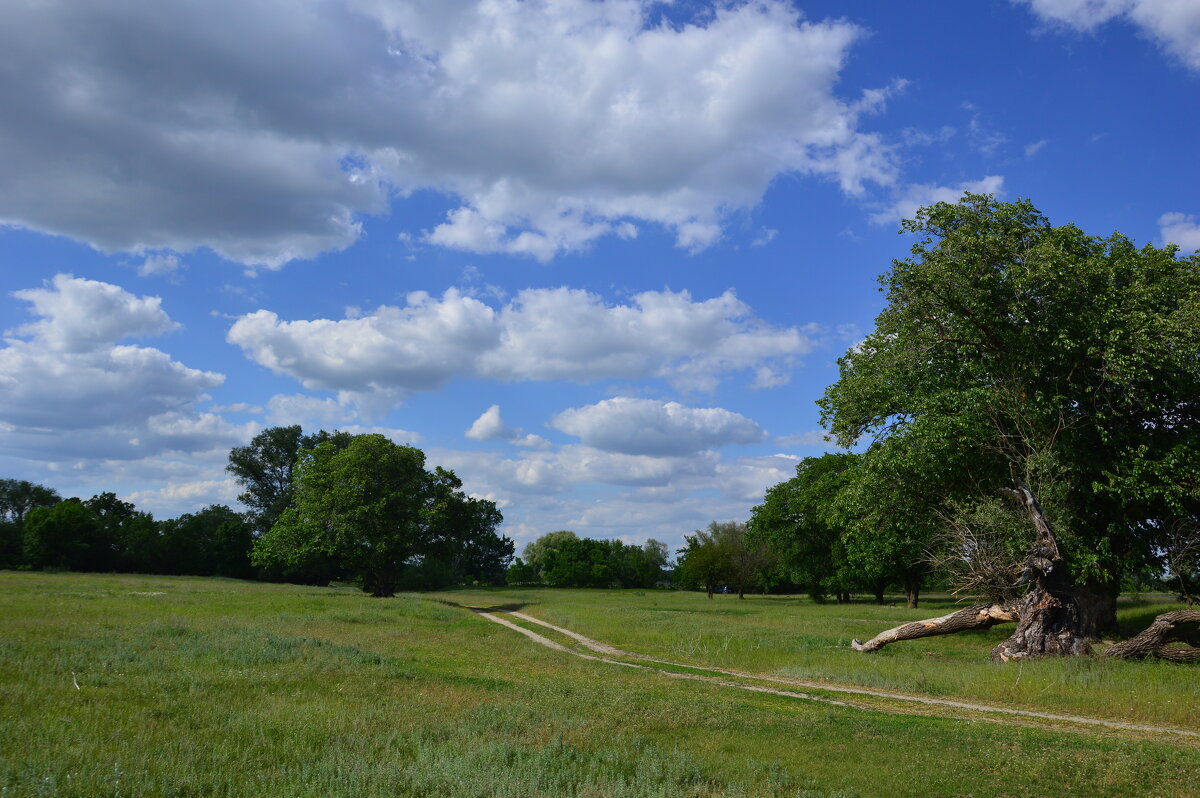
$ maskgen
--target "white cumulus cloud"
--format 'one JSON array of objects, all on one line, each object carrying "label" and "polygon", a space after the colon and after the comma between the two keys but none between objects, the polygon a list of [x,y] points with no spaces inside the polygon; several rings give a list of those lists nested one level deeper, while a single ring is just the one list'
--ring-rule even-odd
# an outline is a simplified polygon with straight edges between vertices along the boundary
[{"label": "white cumulus cloud", "polygon": [[1189,253],[1200,249],[1200,221],[1196,216],[1179,213],[1168,213],[1162,215],[1158,220],[1161,237],[1165,243],[1173,243],[1177,245],[1185,252]]},{"label": "white cumulus cloud", "polygon": [[659,4],[645,0],[357,0],[297,4],[288,0],[230,0],[161,4],[150,14],[138,0],[95,3],[0,3],[0,92],[6,107],[0,122],[0,222],[72,237],[105,251],[156,252],[142,267],[152,273],[169,268],[168,254],[204,246],[251,267],[277,268],[288,261],[348,247],[358,239],[364,214],[385,213],[395,198],[428,188],[453,198],[457,206],[423,237],[431,243],[473,251],[518,253],[544,260],[605,235],[634,236],[642,223],[666,226],[686,249],[702,248],[720,236],[727,213],[757,204],[772,181],[783,173],[835,180],[848,195],[894,179],[894,158],[878,136],[860,130],[858,117],[875,111],[900,83],[850,99],[837,96],[835,86],[860,29],[844,20],[809,21],[784,0],[755,0],[671,8],[676,21],[657,21]]},{"label": "white cumulus cloud", "polygon": [[478,441],[486,441],[500,439],[508,440],[521,434],[520,430],[507,427],[502,420],[499,406],[493,404],[473,422],[471,426],[465,433],[466,438]]},{"label": "white cumulus cloud", "polygon": [[10,332],[20,336],[34,336],[41,345],[55,350],[71,352],[87,352],[126,338],[160,334],[176,327],[161,307],[161,300],[157,297],[137,297],[115,285],[74,277],[68,274],[57,274],[46,287],[14,291],[13,296],[31,303],[33,312],[42,318]]},{"label": "white cumulus cloud", "polygon": [[366,413],[381,413],[408,394],[436,389],[455,377],[521,380],[665,379],[683,388],[711,389],[724,373],[767,366],[774,375],[813,347],[811,331],[771,326],[760,320],[731,291],[709,300],[694,301],[688,292],[643,292],[626,304],[610,305],[593,293],[565,288],[523,290],[498,310],[453,288],[436,299],[421,291],[410,294],[406,307],[383,306],[356,319],[284,321],[265,309],[240,317],[229,330],[228,340],[242,348],[247,357],[275,372],[297,378],[308,390],[336,390]]},{"label": "white cumulus cloud", "polygon": [[58,274],[48,287],[13,292],[15,297],[29,302],[38,319],[9,332],[0,356],[0,433],[7,451],[30,459],[57,459],[70,457],[143,458],[167,451],[196,452],[233,444],[248,436],[253,425],[234,426],[215,413],[198,413],[193,406],[210,390],[223,384],[224,375],[189,368],[158,349],[119,343],[124,338],[162,333],[175,327],[156,297],[137,297],[114,285]]},{"label": "white cumulus cloud", "polygon": [[677,403],[625,397],[616,397],[583,407],[570,409],[557,414],[550,423],[556,428],[581,439],[583,444],[602,450],[638,455],[679,456],[733,444],[750,444],[763,440],[767,434],[756,422],[739,414],[720,408],[691,408]]},{"label": "white cumulus cloud", "polygon": [[464,434],[467,438],[478,441],[505,440],[519,446],[540,449],[548,448],[551,444],[544,438],[535,434],[525,434],[522,428],[510,428],[503,422],[499,405],[492,405],[477,418]]},{"label": "white cumulus cloud", "polygon": [[1143,33],[1191,68],[1200,70],[1200,5],[1193,0],[1012,0],[1019,4],[1027,4],[1039,18],[1045,21],[1063,25],[1088,33],[1115,19],[1121,18],[1136,26]]},{"label": "white cumulus cloud", "polygon": [[872,216],[872,221],[878,224],[886,224],[913,217],[919,208],[939,202],[955,203],[967,192],[999,195],[1003,190],[1004,177],[992,175],[977,181],[964,182],[953,186],[945,186],[933,184],[915,184],[908,186],[892,205]]}]

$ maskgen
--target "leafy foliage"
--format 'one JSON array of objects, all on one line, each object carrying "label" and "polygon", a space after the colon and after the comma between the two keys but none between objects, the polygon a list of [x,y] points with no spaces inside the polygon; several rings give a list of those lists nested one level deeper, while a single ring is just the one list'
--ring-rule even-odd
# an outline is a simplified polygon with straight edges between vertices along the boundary
[{"label": "leafy foliage", "polygon": [[8,479],[0,479],[0,567],[13,567],[22,562],[24,516],[32,509],[40,507],[50,507],[62,500],[57,492],[44,486],[35,484],[26,480]]},{"label": "leafy foliage", "polygon": [[769,489],[762,504],[753,508],[747,526],[747,534],[752,541],[760,541],[768,545],[778,558],[778,567],[786,579],[817,599],[833,593],[840,602],[866,583],[861,570],[851,567],[846,552],[846,530],[835,521],[835,501],[849,479],[849,472],[857,465],[858,455],[840,453],[806,458],[797,465],[796,476]]},{"label": "leafy foliage", "polygon": [[518,559],[508,571],[509,583],[539,583],[554,587],[633,588],[653,588],[663,578],[667,555],[665,545],[652,539],[640,546],[626,544],[618,540],[580,538],[569,530],[559,530],[542,536],[527,545],[524,560]]},{"label": "leafy foliage", "polygon": [[[320,443],[298,463],[292,505],[286,508],[271,530],[256,542],[252,560],[259,565],[300,565],[314,558],[326,557],[359,575],[376,596],[390,596],[404,567],[421,558],[434,558],[465,541],[473,541],[476,547],[486,542],[504,547],[504,540],[494,534],[502,516],[490,501],[466,498],[454,473],[439,467],[427,472],[424,453],[414,447],[398,446],[382,435],[362,435],[355,437],[341,450],[333,440]],[[497,566],[506,558],[500,553]]]},{"label": "leafy foliage", "polygon": [[910,259],[900,260],[880,279],[889,301],[868,338],[839,361],[841,376],[820,402],[824,421],[845,447],[869,440],[855,488],[843,493],[845,512],[858,520],[853,535],[874,537],[880,548],[868,561],[914,556],[928,541],[946,501],[970,502],[1020,478],[1031,485],[1055,520],[1076,577],[1112,587],[1123,571],[1158,557],[1158,521],[1197,513],[1200,447],[1200,256],[1179,257],[1175,247],[1136,246],[1119,233],[1106,238],[1090,237],[1073,225],[1054,227],[1028,202],[1000,203],[990,196],[968,195],[957,204],[941,203],[923,209],[902,228],[918,236]]},{"label": "leafy foliage", "polygon": [[737,522],[714,522],[705,530],[697,530],[691,535],[685,535],[685,547],[679,550],[675,578],[676,583],[685,588],[703,588],[710,598],[719,585],[733,585],[741,598],[749,586],[763,583],[775,565],[775,556],[768,546],[768,542],[760,537],[748,536],[745,525]]},{"label": "leafy foliage", "polygon": [[299,425],[265,428],[254,437],[247,446],[236,447],[230,451],[226,470],[246,489],[237,499],[250,508],[255,529],[262,534],[270,529],[292,502],[296,465],[302,457],[323,443],[329,443],[336,451],[345,448],[353,437],[350,433],[339,431],[329,432],[322,430],[306,436]]}]

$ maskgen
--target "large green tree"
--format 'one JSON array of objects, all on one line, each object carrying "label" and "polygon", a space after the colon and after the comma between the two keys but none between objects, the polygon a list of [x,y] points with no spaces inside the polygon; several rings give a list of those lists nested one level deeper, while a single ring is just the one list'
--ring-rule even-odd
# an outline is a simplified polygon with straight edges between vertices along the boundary
[{"label": "large green tree", "polygon": [[[269,532],[256,541],[252,559],[259,566],[302,564],[314,557],[327,557],[358,574],[376,597],[393,596],[397,579],[406,565],[425,557],[435,557],[450,545],[449,539],[461,535],[462,529],[449,520],[464,515],[450,510],[470,501],[491,504],[482,500],[467,500],[454,473],[440,468],[427,472],[424,453],[416,448],[397,445],[381,434],[355,436],[341,451],[331,440],[319,445],[300,460],[296,473],[293,501]],[[473,517],[498,525],[501,516],[497,512],[475,512]]]},{"label": "large green tree", "polygon": [[233,448],[230,452],[226,469],[244,489],[237,499],[248,508],[256,531],[263,533],[270,529],[292,502],[296,467],[301,457],[323,443],[329,443],[336,449],[346,448],[353,435],[340,431],[329,432],[322,430],[306,436],[299,425],[268,427],[258,433],[248,445]]},{"label": "large green tree", "polygon": [[850,473],[859,460],[858,456],[850,453],[832,453],[817,457],[807,457],[797,464],[796,476],[767,490],[763,504],[753,507],[746,531],[751,541],[764,541],[775,554],[783,577],[819,600],[832,593],[839,603],[848,602],[852,591],[868,586],[876,590],[877,598],[882,604],[883,592],[894,570],[890,561],[875,567],[875,560],[862,554],[852,565],[847,554],[847,531],[837,518],[836,501],[851,478]]},{"label": "large green tree", "polygon": [[[919,543],[942,525],[946,506],[1007,490],[1037,527],[1040,541],[1066,562],[1083,601],[1084,631],[1114,621],[1115,597],[1123,570],[1156,557],[1161,549],[1156,531],[1178,516],[1195,516],[1200,493],[1200,256],[1181,257],[1175,247],[1138,246],[1119,233],[1100,239],[1072,225],[1054,226],[1028,201],[1002,203],[989,196],[968,194],[959,202],[934,204],[903,223],[903,231],[917,236],[910,258],[895,261],[881,281],[888,300],[872,334],[840,360],[840,376],[821,401],[824,421],[844,446],[867,443],[855,511],[866,527],[891,524]],[[1054,589],[1070,592],[1069,582]]]}]

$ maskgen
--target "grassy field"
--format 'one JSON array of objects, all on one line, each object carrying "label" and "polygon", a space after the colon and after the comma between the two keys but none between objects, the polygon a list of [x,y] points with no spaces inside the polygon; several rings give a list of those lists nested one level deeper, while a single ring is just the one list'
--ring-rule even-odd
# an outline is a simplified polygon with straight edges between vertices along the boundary
[{"label": "grassy field", "polygon": [[[1200,669],[1162,662],[1126,662],[1084,658],[1000,664],[990,662],[988,652],[1012,632],[1012,625],[1000,625],[990,630],[898,643],[871,654],[858,653],[847,647],[852,638],[866,639],[899,624],[960,609],[946,598],[926,600],[922,609],[908,610],[901,598],[895,605],[879,606],[867,603],[818,605],[795,597],[716,595],[711,601],[690,591],[506,590],[454,591],[441,597],[469,606],[504,605],[621,648],[680,662],[1028,708],[1200,730]],[[1119,606],[1119,621],[1130,635],[1145,628],[1158,613],[1185,606],[1169,603],[1169,596],[1125,597]]]},{"label": "grassy field", "polygon": [[[990,722],[979,718],[840,707],[720,687],[577,658],[541,647],[460,607],[507,605],[617,646],[692,664],[726,667],[1199,728],[1200,670],[1177,666],[1081,661],[995,666],[985,656],[1000,632],[897,645],[870,657],[839,648],[851,636],[864,637],[915,614],[891,607],[814,605],[806,601],[633,591],[463,591],[376,601],[351,588],[308,588],[210,579],[0,572],[0,795],[97,796],[671,796],[1200,795],[1200,744],[1183,738]],[[1129,605],[1125,617],[1156,613],[1161,607]]]}]

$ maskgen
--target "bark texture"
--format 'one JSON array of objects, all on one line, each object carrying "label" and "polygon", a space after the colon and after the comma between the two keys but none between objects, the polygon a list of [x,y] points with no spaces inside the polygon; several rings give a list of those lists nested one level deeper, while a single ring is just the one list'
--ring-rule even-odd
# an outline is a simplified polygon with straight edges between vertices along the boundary
[{"label": "bark texture", "polygon": [[1092,639],[1098,638],[1101,634],[1116,632],[1117,628],[1116,610],[1119,593],[1119,585],[1116,581],[1102,582],[1094,579],[1090,579],[1075,588],[1075,596],[1081,610],[1083,623],[1081,633]]},{"label": "bark texture", "polygon": [[996,604],[982,604],[966,608],[944,616],[908,623],[883,632],[865,643],[856,639],[850,644],[855,650],[865,652],[875,651],[893,642],[950,634],[975,629],[987,629],[999,623],[1011,622],[1018,619],[1013,607]]},{"label": "bark texture", "polygon": [[1023,482],[1018,481],[1016,487],[1001,491],[1020,504],[1035,527],[1036,539],[1026,558],[1024,570],[1019,581],[1029,583],[1031,587],[1017,605],[1018,625],[1013,635],[992,650],[991,659],[1003,661],[1048,655],[1073,655],[1090,653],[1091,648],[1083,629],[1082,613],[1073,595],[1068,571],[1052,529],[1038,500]]},{"label": "bark texture", "polygon": [[[1159,615],[1149,627],[1133,638],[1113,645],[1104,651],[1101,656],[1108,658],[1127,659],[1158,658],[1178,662],[1200,662],[1200,610],[1180,610]],[[1175,643],[1185,644],[1180,646]]]}]

